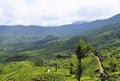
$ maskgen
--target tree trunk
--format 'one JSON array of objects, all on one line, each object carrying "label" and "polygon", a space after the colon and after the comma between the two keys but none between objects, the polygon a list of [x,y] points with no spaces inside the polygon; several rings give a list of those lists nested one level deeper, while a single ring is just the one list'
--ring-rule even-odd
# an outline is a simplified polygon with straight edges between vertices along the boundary
[{"label": "tree trunk", "polygon": [[81,58],[78,58],[78,81],[80,81],[82,75],[82,71],[81,62]]}]

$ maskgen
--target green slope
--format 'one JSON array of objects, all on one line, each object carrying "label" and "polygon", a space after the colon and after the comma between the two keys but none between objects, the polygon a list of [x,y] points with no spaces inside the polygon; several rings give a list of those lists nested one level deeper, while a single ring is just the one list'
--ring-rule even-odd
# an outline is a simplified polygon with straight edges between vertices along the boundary
[{"label": "green slope", "polygon": [[[70,69],[70,65],[68,64],[72,63],[74,64],[73,69],[74,72],[78,71],[77,70],[77,59],[75,55],[71,55],[73,56],[71,58],[63,59],[52,59],[48,61],[47,62],[44,66],[40,67],[35,66],[33,62],[27,61],[14,62],[10,62],[2,64],[1,62],[0,67],[1,70],[0,75],[0,81],[4,81],[6,79],[11,79],[17,81],[32,81],[33,78],[40,78],[46,81],[77,81],[76,76],[75,74],[71,75],[70,75],[69,71]],[[100,73],[94,72],[99,69],[98,64],[96,59],[92,54],[88,54],[83,60],[82,58],[82,68],[83,72],[82,77],[82,81],[100,81],[99,74]],[[106,50],[101,51],[100,56],[105,59],[102,62],[105,68],[106,66],[106,68],[110,67],[110,62],[116,62],[117,66],[116,70],[115,72],[111,72],[109,69],[107,72],[108,73],[110,77],[110,81],[118,81],[120,80],[119,76],[120,72],[120,59],[116,59],[116,57],[120,55],[119,50],[120,52],[120,48],[116,48],[118,49],[112,49],[111,52],[112,57],[110,58],[108,58],[108,51]],[[58,65],[58,70],[56,73],[54,64],[57,63]],[[51,69],[50,73],[46,73],[46,72],[49,67]]]},{"label": "green slope", "polygon": [[71,24],[59,26],[55,26],[47,27],[32,25],[28,26],[20,25],[8,26],[4,25],[0,25],[0,45],[9,44],[17,43],[32,42],[42,39],[49,35],[64,36],[64,37],[68,36],[69,37],[81,34],[82,33],[93,30],[112,23],[120,22],[120,14],[116,14],[118,15],[114,15],[114,16],[107,19],[92,21],[93,22],[89,22],[78,24]]},{"label": "green slope", "polygon": [[[30,57],[32,59],[31,57],[34,56],[41,56],[48,59],[54,57],[59,54],[63,54],[67,53],[68,54],[72,52],[74,52],[75,48],[75,44],[80,40],[82,39],[83,40],[86,42],[88,42],[92,43],[96,50],[97,49],[105,49],[109,50],[114,47],[116,48],[120,46],[120,42],[119,44],[120,38],[120,23],[114,23],[103,27],[90,32],[84,33],[80,35],[70,38],[54,37],[55,36],[47,38],[46,38],[42,40],[35,42],[31,43],[27,43],[15,45],[13,44],[14,45],[9,45],[9,46],[8,50],[9,49],[7,53],[10,55],[7,56],[13,55],[13,58],[11,56],[10,59],[15,59],[14,58],[14,57],[19,56],[25,56],[29,58]],[[10,52],[11,54],[9,54]]]},{"label": "green slope", "polygon": [[[73,71],[76,72],[77,62],[76,56],[74,54],[75,48],[75,44],[81,39],[85,41],[85,42],[89,42],[93,44],[95,48],[96,49],[100,49],[101,51],[100,55],[103,60],[102,62],[105,68],[107,68],[111,69],[110,64],[110,62],[115,62],[117,67],[116,66],[115,72],[111,72],[110,70],[107,71],[110,77],[110,81],[120,81],[120,46],[119,40],[120,42],[120,23],[114,23],[105,26],[99,29],[89,32],[70,38],[53,37],[47,38],[44,39],[36,42],[19,44],[11,44],[7,46],[7,50],[5,46],[4,50],[2,47],[0,54],[0,61],[4,62],[2,63],[0,63],[0,81],[4,81],[6,79],[12,79],[16,81],[32,81],[33,78],[40,78],[47,81],[76,81],[76,77],[75,74],[71,75],[69,73],[70,65],[68,65],[72,62],[74,64]],[[90,54],[83,59],[82,60],[82,67],[83,71],[82,78],[83,81],[100,81],[99,75],[101,74],[94,72],[99,69],[97,62],[97,61],[93,55],[91,54]],[[38,67],[34,65],[34,61],[37,60],[37,57],[45,58],[46,63],[44,66],[40,67]],[[66,59],[55,59],[55,56],[59,54],[61,55],[65,55],[72,54],[72,58]],[[57,63],[58,65],[58,72],[55,72],[55,68],[54,64]],[[47,68],[51,68],[51,72],[47,74],[46,73]],[[112,57],[108,58],[108,51]]]}]

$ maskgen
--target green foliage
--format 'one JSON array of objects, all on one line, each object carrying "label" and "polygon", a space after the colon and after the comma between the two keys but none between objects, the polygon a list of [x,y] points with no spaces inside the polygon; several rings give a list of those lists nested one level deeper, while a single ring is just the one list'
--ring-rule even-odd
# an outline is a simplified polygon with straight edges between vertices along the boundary
[{"label": "green foliage", "polygon": [[2,74],[3,70],[3,66],[4,66],[1,62],[0,65],[0,74]]},{"label": "green foliage", "polygon": [[[96,59],[90,53],[94,50],[92,46],[93,44],[95,48],[103,49],[101,50],[103,50],[100,55],[102,59],[102,63],[107,70],[110,77],[110,81],[120,81],[120,53],[120,31],[120,23],[111,23],[113,24],[106,25],[99,29],[73,37],[69,38],[60,37],[55,35],[45,34],[44,35],[46,38],[37,35],[41,31],[35,32],[34,32],[33,31],[29,32],[27,28],[25,28],[25,33],[24,31],[20,32],[14,31],[14,32],[12,31],[17,29],[15,28],[9,30],[14,33],[10,34],[9,33],[8,31],[6,34],[2,34],[5,32],[0,32],[0,40],[1,44],[0,50],[0,62],[4,62],[0,64],[0,81],[3,81],[7,79],[12,79],[16,81],[32,81],[32,79],[40,78],[40,79],[48,81],[75,81],[77,80],[75,75],[74,74],[76,73],[80,73],[76,67],[78,68],[78,57],[80,61],[79,63],[81,63],[79,67],[81,68],[81,80],[84,81],[100,81],[99,77],[99,73],[95,72],[99,70],[98,67]],[[59,54],[64,55],[66,55],[70,53],[71,51],[72,58],[66,59],[62,59],[56,60],[54,57]],[[72,34],[76,34],[72,30],[70,31],[65,31],[62,35],[70,34],[70,32],[73,32]],[[74,45],[75,45],[77,41],[78,43],[76,46],[77,49],[76,52],[77,57],[73,52],[75,50]],[[47,68],[48,68],[52,69],[50,73],[46,73]],[[111,57],[109,58],[107,57],[108,53],[108,49],[109,50]],[[76,32],[81,32],[77,28]],[[32,33],[30,32],[32,32],[35,34],[33,35],[28,35]],[[61,34],[61,32],[57,32],[57,34]],[[7,37],[5,39],[1,36]],[[74,66],[71,64],[70,63],[74,63]],[[75,26],[79,27],[79,24]],[[45,32],[49,33],[49,30]],[[91,41],[91,44],[87,43]],[[73,75],[70,75],[70,73],[73,73]],[[43,67],[44,62],[45,61],[45,64]],[[43,35],[44,34],[39,34],[39,35]],[[40,37],[41,38],[43,39],[41,41]],[[2,45],[3,44],[8,44],[6,45]],[[36,67],[38,66],[42,66],[40,67]],[[57,71],[55,70],[57,67]],[[80,41],[78,40],[83,39]],[[41,58],[45,58],[45,59],[44,61],[44,59]],[[67,28],[64,29],[67,30]],[[37,66],[35,66],[36,63]],[[81,61],[82,58],[82,63]],[[111,71],[108,70],[110,69]]]},{"label": "green foliage", "polygon": [[116,70],[117,64],[116,63],[112,61],[111,63],[110,61],[110,68],[112,72],[115,72]]},{"label": "green foliage", "polygon": [[[3,81],[8,78],[8,79],[12,79],[16,81],[32,81],[32,79],[37,78],[39,78],[43,80],[50,81],[57,81],[55,80],[60,81],[58,80],[63,81],[77,81],[76,76],[74,74],[70,75],[70,64],[72,63],[75,65],[71,67],[73,68],[72,69],[76,74],[77,69],[76,69],[78,61],[77,63],[77,57],[76,55],[72,55],[72,58],[66,59],[58,59],[60,60],[56,59],[57,60],[53,59],[49,60],[47,64],[45,66],[39,67],[35,66],[33,62],[27,61],[12,62],[8,62],[4,64],[1,64],[0,63],[0,67],[2,65],[3,69],[2,73],[0,75],[0,81]],[[82,71],[83,69],[81,80],[84,81],[100,81],[99,77],[99,73],[95,72],[98,68],[98,65],[96,60],[92,54],[88,54],[85,58],[82,58]],[[120,73],[120,63],[119,59],[116,59],[117,56],[119,56],[119,48],[115,49],[111,49],[111,52],[116,52],[115,56],[114,54],[111,58],[109,58],[105,56],[106,59],[102,61],[102,62],[105,67],[109,67],[110,62],[114,62],[117,63],[116,71],[114,72],[112,72],[108,70],[108,75],[109,73],[110,79],[112,81],[112,80],[115,81],[113,80],[119,81],[120,79],[118,78]],[[55,70],[55,66],[50,66],[53,64],[54,64],[57,63],[58,67],[58,71],[56,72]],[[99,55],[102,56],[103,56],[108,52],[103,50],[103,52]],[[51,70],[51,72],[47,74],[46,72],[47,68],[50,68]]]},{"label": "green foliage", "polygon": [[35,65],[38,66],[43,66],[45,62],[44,62],[43,58],[39,57],[37,57],[34,62],[35,62]]},{"label": "green foliage", "polygon": [[76,46],[77,49],[76,52],[75,52],[78,58],[83,58],[85,56],[86,52],[87,51],[86,46],[82,40],[78,42]]},{"label": "green foliage", "polygon": [[55,68],[56,73],[58,69],[58,64],[56,63],[54,64]]},{"label": "green foliage", "polygon": [[75,73],[73,72],[73,68],[74,64],[72,63],[70,63],[70,74],[71,74]]},{"label": "green foliage", "polygon": [[[119,40],[120,41],[119,37],[120,33],[119,34],[120,28],[119,29],[120,23],[112,23],[114,24],[110,24],[99,29],[97,29],[93,31],[76,36],[71,38],[67,38],[61,37],[51,36],[39,41],[35,42],[20,43],[14,44],[10,44],[6,46],[0,46],[2,47],[1,49],[5,48],[4,47],[8,50],[4,53],[6,53],[6,56],[3,52],[0,54],[1,58],[0,56],[0,61],[3,61],[13,57],[13,59],[16,54],[17,54],[21,56],[25,56],[30,57],[29,59],[35,59],[31,56],[41,56],[46,59],[52,58],[56,56],[54,55],[61,54],[59,53],[66,54],[62,52],[67,51],[73,51],[75,50],[74,46],[76,43],[77,42],[81,39],[85,41],[85,43],[86,43],[90,42],[95,48],[102,49],[110,49],[116,47],[116,48],[120,46]],[[25,59],[21,58],[23,59],[21,60],[26,60],[26,58]],[[28,57],[27,59],[28,61]]]},{"label": "green foliage", "polygon": [[77,70],[78,68],[77,74],[78,78],[77,76],[78,80],[79,81],[80,81],[80,77],[81,79],[83,69],[82,68],[82,64],[81,59],[85,57],[87,53],[91,50],[93,50],[92,46],[89,45],[91,44],[85,44],[83,40],[81,40],[77,43],[76,48],[76,52],[75,52],[77,56],[78,60],[78,66]]},{"label": "green foliage", "polygon": [[92,50],[93,52],[93,48],[91,44],[85,44],[83,40],[81,40],[77,43],[76,47],[77,51],[76,49],[76,52],[75,52],[78,58],[82,58],[85,57],[88,52]]}]

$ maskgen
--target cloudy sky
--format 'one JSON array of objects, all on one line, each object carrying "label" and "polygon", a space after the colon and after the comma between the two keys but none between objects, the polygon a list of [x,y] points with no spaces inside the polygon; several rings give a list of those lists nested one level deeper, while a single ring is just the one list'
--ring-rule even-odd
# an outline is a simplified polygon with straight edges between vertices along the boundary
[{"label": "cloudy sky", "polygon": [[120,13],[120,0],[0,0],[0,25],[14,25],[18,24],[29,25],[42,25],[46,26],[57,25],[69,24],[75,21],[89,21],[99,19],[107,18],[116,14]]}]

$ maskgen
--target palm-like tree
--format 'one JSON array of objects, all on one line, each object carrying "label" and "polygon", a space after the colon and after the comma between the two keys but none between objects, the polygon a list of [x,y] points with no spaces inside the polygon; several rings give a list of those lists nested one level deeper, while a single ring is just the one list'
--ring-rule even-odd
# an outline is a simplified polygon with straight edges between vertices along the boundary
[{"label": "palm-like tree", "polygon": [[81,59],[85,57],[87,53],[91,51],[92,50],[93,52],[93,48],[91,44],[85,44],[83,40],[82,40],[78,42],[76,46],[76,51],[75,51],[78,61],[78,75],[77,73],[78,77],[78,81],[80,81],[80,79],[82,75],[82,64]]}]

